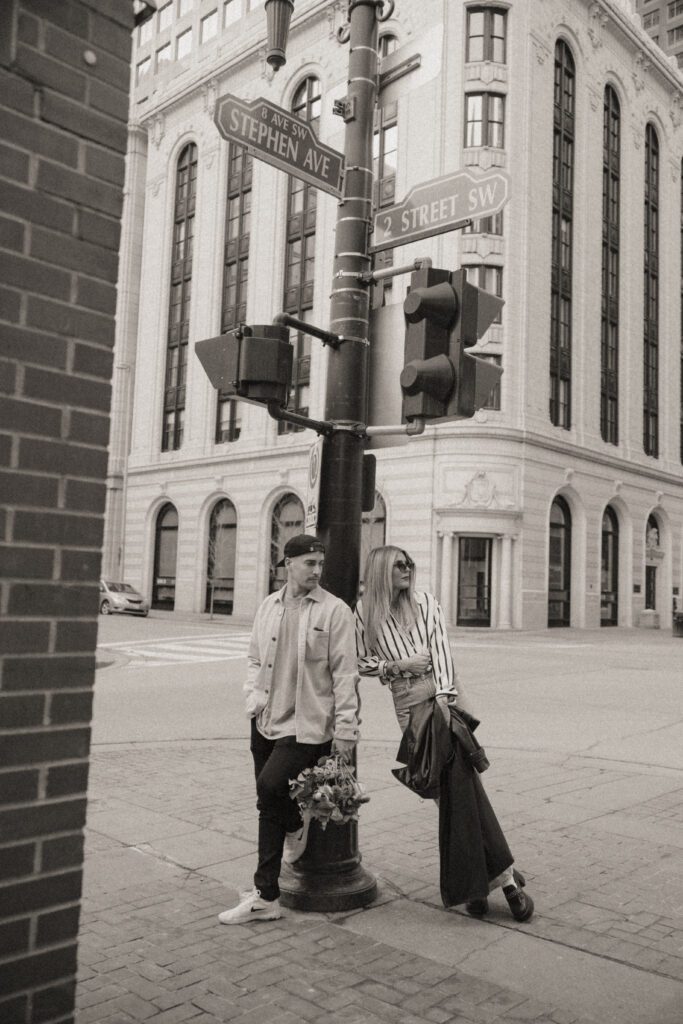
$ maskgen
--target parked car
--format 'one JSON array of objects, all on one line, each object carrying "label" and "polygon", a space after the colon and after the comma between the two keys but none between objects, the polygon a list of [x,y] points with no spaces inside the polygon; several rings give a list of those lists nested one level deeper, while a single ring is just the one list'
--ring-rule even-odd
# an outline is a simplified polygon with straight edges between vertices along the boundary
[{"label": "parked car", "polygon": [[126,613],[147,616],[149,611],[149,602],[128,583],[100,580],[100,598],[99,609],[101,614]]}]

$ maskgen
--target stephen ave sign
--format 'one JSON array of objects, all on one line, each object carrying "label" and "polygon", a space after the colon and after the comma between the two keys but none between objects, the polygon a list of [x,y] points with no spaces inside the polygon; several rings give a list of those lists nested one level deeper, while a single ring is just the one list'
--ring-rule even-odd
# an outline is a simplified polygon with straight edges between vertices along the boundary
[{"label": "stephen ave sign", "polygon": [[344,158],[342,154],[319,142],[308,123],[262,98],[246,101],[227,93],[217,101],[214,120],[223,137],[244,147],[253,156],[338,197],[341,193]]},{"label": "stephen ave sign", "polygon": [[471,219],[477,219],[495,214],[502,208],[509,198],[510,180],[506,172],[498,171],[482,175],[471,171],[459,171],[421,184],[412,189],[401,203],[378,212],[375,217],[372,251],[381,251],[451,230]]}]

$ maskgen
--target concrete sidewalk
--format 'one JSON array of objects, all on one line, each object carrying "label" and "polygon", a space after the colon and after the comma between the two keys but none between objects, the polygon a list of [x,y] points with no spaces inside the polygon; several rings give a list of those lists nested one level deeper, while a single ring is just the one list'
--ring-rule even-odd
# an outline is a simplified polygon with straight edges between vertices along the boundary
[{"label": "concrete sidewalk", "polygon": [[219,926],[215,915],[235,901],[238,889],[250,887],[255,862],[256,822],[251,761],[246,742],[232,739],[100,746],[92,754],[85,885],[81,933],[77,1024],[256,1022],[372,1022],[488,1024],[497,1021],[622,1024],[680,1024],[683,1014],[683,780],[678,770],[561,753],[486,747],[493,766],[482,778],[538,908],[531,923],[514,923],[500,894],[492,898],[494,913],[480,922],[459,911],[444,911],[439,898],[436,807],[413,796],[390,776],[396,742],[365,741],[360,752],[360,774],[372,798],[361,810],[360,845],[365,865],[379,878],[380,898],[371,907],[344,915],[286,913],[281,921],[229,928]]}]

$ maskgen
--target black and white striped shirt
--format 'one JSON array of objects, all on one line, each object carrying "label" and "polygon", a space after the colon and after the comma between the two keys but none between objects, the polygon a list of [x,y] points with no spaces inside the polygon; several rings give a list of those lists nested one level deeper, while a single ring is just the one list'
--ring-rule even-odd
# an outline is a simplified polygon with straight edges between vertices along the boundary
[{"label": "black and white striped shirt", "polygon": [[444,613],[437,599],[429,593],[416,591],[414,595],[418,606],[418,616],[412,628],[407,631],[392,615],[381,626],[373,648],[369,649],[366,642],[362,600],[358,602],[355,612],[356,640],[359,674],[371,676],[377,675],[382,678],[386,662],[403,660],[425,650],[430,654],[437,692],[457,693],[455,685],[455,673],[448,638]]}]

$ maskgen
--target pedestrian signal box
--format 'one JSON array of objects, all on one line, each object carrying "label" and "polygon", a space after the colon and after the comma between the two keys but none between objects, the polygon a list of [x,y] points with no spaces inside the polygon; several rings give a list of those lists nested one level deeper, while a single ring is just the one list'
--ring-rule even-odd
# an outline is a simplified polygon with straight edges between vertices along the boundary
[{"label": "pedestrian signal box", "polygon": [[289,342],[289,329],[280,325],[243,325],[220,336],[196,342],[195,351],[212,385],[225,396],[257,404],[267,404],[273,402],[282,408],[287,405],[291,380],[293,349]]}]

